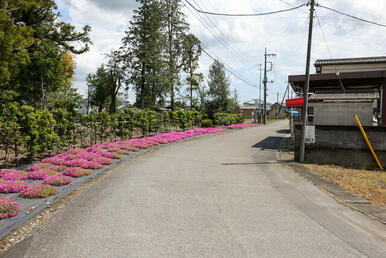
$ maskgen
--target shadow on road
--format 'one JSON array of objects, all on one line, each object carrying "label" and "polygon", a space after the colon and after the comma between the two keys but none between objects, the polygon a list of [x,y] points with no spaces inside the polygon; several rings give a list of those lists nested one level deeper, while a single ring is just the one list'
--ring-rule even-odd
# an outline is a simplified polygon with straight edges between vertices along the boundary
[{"label": "shadow on road", "polygon": [[282,130],[277,130],[276,133],[283,134],[290,134],[290,130],[288,129],[280,129]]},{"label": "shadow on road", "polygon": [[252,146],[254,148],[259,148],[263,150],[266,149],[275,150],[279,149],[280,143],[287,137],[272,136],[270,136]]}]

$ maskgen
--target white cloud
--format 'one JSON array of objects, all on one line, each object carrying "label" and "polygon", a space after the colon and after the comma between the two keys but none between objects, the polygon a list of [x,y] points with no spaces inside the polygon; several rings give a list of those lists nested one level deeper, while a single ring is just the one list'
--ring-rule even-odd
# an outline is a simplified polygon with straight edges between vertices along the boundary
[{"label": "white cloud", "polygon": [[[227,36],[235,47],[236,51],[243,56],[247,56],[250,61],[247,65],[227,49],[184,7],[191,30],[209,49],[214,54],[241,73],[249,80],[258,83],[259,77],[259,70],[249,70],[254,65],[263,62],[264,47],[270,52],[276,53],[280,66],[280,71],[268,73],[269,79],[274,79],[275,83],[269,85],[269,101],[276,101],[276,91],[284,92],[286,86],[285,82],[289,74],[302,74],[305,70],[306,51],[308,27],[308,7],[304,7],[300,10],[269,16],[244,18],[222,17],[210,17],[217,28]],[[120,46],[120,41],[129,22],[132,10],[136,5],[135,0],[114,0],[110,1],[96,0],[58,0],[59,6],[67,8],[73,24],[79,28],[88,23],[92,28],[91,38],[94,43],[89,52],[77,57],[76,86],[84,91],[85,79],[86,74],[95,71],[97,66],[104,62],[104,54]],[[386,37],[385,28],[375,26],[356,21],[350,18],[342,16],[319,7],[316,11],[322,25],[329,47],[334,58],[382,55],[386,55],[385,41]],[[289,6],[279,0],[262,1],[248,0],[239,1],[227,0],[189,0],[193,4],[197,3],[205,10],[230,13],[243,13],[260,12],[288,8]],[[380,22],[385,24],[384,11],[386,7],[386,0],[318,0],[319,3],[357,16]],[[315,21],[314,30],[312,60],[331,57],[330,56],[318,25]],[[258,89],[246,85],[232,75],[232,88],[237,88],[240,96],[240,100],[245,101],[258,96]],[[212,60],[203,54],[200,63],[202,72],[206,75]],[[308,1],[304,0],[286,0],[295,6]],[[274,69],[278,69],[276,61]],[[211,23],[207,21],[209,25],[213,27]],[[202,18],[207,19],[201,14]]]}]

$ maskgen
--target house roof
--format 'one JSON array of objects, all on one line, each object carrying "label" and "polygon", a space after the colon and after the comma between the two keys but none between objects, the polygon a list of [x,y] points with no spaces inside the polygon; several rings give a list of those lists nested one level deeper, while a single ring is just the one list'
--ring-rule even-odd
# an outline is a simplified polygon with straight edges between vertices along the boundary
[{"label": "house roof", "polygon": [[242,104],[245,105],[256,105],[256,103],[259,104],[263,104],[263,101],[259,99],[254,99],[247,101]]},{"label": "house roof", "polygon": [[379,63],[386,63],[386,56],[377,56],[373,57],[368,57],[352,58],[348,58],[328,59],[319,59],[315,61],[314,66],[317,67],[323,65],[332,65],[351,64],[360,64]]},{"label": "house roof", "polygon": [[[319,74],[310,74],[310,92],[314,92],[321,89],[325,90],[330,89],[341,89],[341,82],[345,88],[357,88],[362,87],[373,88],[377,88],[386,81],[386,71],[365,71],[363,72],[344,72],[339,74],[339,78],[335,73]],[[288,77],[289,83],[295,92],[300,92],[304,86],[306,77],[305,75],[292,75]]]}]

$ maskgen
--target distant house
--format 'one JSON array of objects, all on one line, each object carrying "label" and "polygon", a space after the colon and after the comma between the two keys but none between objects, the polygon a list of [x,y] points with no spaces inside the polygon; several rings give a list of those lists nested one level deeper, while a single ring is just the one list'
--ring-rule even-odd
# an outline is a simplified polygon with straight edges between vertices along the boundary
[{"label": "distant house", "polygon": [[[284,119],[286,116],[285,106],[281,106],[281,104],[279,103],[273,103],[268,111],[268,119],[276,119],[276,118],[280,119]],[[278,116],[277,114],[278,112]]]},{"label": "distant house", "polygon": [[[256,111],[258,114],[263,112],[263,101],[259,99],[253,99],[243,103],[240,106],[240,113],[243,114],[246,119],[250,119],[254,117]],[[267,101],[267,109],[268,111],[271,107],[271,103],[268,103]]]},{"label": "distant house", "polygon": [[89,107],[88,103],[88,99],[82,99],[80,103],[80,106],[78,110],[80,114],[87,114],[88,108],[88,106],[90,111],[91,107]]}]

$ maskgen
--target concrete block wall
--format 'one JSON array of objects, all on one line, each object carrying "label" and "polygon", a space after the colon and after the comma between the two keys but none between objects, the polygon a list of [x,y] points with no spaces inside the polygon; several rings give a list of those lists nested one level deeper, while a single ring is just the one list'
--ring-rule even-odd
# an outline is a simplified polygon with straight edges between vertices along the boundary
[{"label": "concrete block wall", "polygon": [[[315,126],[315,144],[306,144],[305,161],[310,163],[325,164],[335,164],[345,166],[363,168],[376,168],[377,165],[358,127],[356,126]],[[386,167],[386,127],[363,127],[382,165]],[[297,125],[295,128],[295,160],[298,160],[299,154],[299,147],[301,126]]]}]

